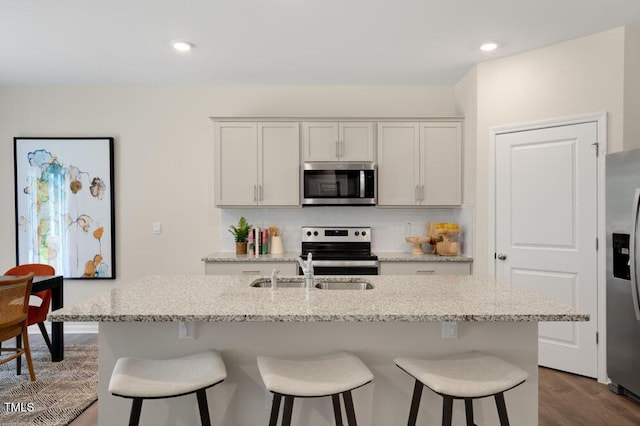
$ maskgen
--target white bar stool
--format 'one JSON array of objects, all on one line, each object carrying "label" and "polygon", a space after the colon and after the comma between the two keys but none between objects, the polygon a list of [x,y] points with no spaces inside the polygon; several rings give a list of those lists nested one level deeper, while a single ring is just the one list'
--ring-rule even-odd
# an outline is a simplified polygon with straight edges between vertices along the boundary
[{"label": "white bar stool", "polygon": [[285,360],[261,356],[257,358],[258,367],[263,381],[267,389],[274,394],[269,425],[276,426],[279,415],[280,403],[283,395],[285,399],[283,412],[282,425],[289,426],[291,422],[294,398],[299,397],[306,398],[331,396],[333,405],[335,421],[337,426],[343,426],[339,394],[342,394],[349,426],[357,426],[351,391],[372,381],[374,375],[359,358],[347,352],[338,352],[302,360]]},{"label": "white bar stool", "polygon": [[225,365],[216,351],[211,350],[205,352],[164,360],[156,360],[129,358],[119,358],[115,365],[109,385],[109,392],[116,396],[133,399],[129,425],[138,425],[143,400],[169,398],[196,393],[202,426],[211,426],[206,395],[206,389],[223,381],[227,375]]},{"label": "white bar stool", "polygon": [[397,366],[416,379],[412,399],[408,423],[409,426],[415,426],[422,393],[423,385],[443,397],[442,425],[451,426],[453,399],[464,399],[467,425],[474,426],[472,400],[480,398],[494,396],[500,420],[501,426],[508,426],[509,424],[503,393],[523,383],[528,377],[528,373],[518,367],[498,358],[475,351],[432,360],[408,358],[398,358],[394,360]]}]

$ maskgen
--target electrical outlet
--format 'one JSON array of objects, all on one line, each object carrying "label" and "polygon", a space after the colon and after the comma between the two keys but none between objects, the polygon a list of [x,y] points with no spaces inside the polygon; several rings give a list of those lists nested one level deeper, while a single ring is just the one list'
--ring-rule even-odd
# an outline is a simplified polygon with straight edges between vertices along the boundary
[{"label": "electrical outlet", "polygon": [[403,234],[404,236],[408,236],[411,235],[411,224],[407,222],[408,223],[403,224]]},{"label": "electrical outlet", "polygon": [[441,321],[441,339],[458,339],[458,326],[457,322],[453,321]]},{"label": "electrical outlet", "polygon": [[181,340],[184,339],[195,339],[195,323],[193,322],[186,322],[182,321],[178,323],[179,329],[178,328],[179,334],[178,338]]}]

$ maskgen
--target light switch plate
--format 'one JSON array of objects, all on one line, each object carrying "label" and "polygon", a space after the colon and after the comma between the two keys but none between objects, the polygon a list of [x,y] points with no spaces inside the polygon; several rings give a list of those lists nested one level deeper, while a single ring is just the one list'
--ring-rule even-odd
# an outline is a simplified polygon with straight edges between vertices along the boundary
[{"label": "light switch plate", "polygon": [[162,224],[159,222],[154,222],[153,225],[153,234],[157,235],[161,234],[162,230]]}]

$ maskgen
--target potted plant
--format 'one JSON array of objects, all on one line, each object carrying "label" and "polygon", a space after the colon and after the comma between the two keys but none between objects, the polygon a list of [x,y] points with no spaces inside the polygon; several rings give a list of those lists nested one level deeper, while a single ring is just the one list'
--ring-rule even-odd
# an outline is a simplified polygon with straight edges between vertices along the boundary
[{"label": "potted plant", "polygon": [[241,217],[238,222],[238,226],[230,226],[229,231],[234,237],[236,244],[236,254],[247,254],[247,241],[251,226],[244,217]]}]

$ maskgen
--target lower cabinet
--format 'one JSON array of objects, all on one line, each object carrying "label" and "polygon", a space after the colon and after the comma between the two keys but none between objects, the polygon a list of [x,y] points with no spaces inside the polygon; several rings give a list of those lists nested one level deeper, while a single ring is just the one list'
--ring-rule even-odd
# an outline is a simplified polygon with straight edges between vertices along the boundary
[{"label": "lower cabinet", "polygon": [[296,275],[297,271],[296,268],[297,264],[290,262],[268,262],[205,262],[205,275],[270,275],[274,269],[279,269],[279,275]]},{"label": "lower cabinet", "polygon": [[382,275],[471,275],[471,263],[463,262],[387,262],[381,261],[379,264],[379,274]]}]

